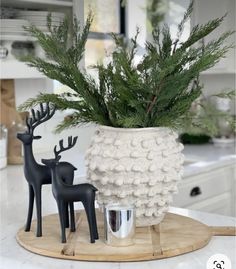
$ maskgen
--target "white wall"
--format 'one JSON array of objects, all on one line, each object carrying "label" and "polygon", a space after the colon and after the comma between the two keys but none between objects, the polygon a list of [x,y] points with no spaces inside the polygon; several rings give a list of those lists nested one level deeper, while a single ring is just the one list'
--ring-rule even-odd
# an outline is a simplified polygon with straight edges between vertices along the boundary
[{"label": "white wall", "polygon": [[[226,31],[231,31],[236,30],[235,18],[236,10],[236,0],[199,0],[195,2],[195,6],[194,19],[195,23],[205,23],[211,19],[215,18],[220,17],[227,13],[227,15],[223,22],[221,26],[214,31],[205,41],[209,41],[216,38]],[[234,49],[230,49],[225,58],[220,61],[212,70],[212,73],[208,72],[201,76],[201,81],[204,85],[203,91],[206,96],[221,92],[225,90],[231,90],[236,89],[236,52],[235,47]],[[235,34],[228,39],[228,44],[235,44],[236,38]],[[232,113],[236,113],[234,108],[235,104],[233,101],[232,106]]]},{"label": "white wall", "polygon": [[[208,36],[205,39],[206,42],[216,38],[226,31],[230,31],[235,30],[235,0],[199,0],[195,2],[194,11],[193,22],[202,24],[208,22],[209,20],[221,17],[227,13],[227,15],[224,20],[223,23]],[[221,60],[219,64],[215,67],[219,69],[223,69],[232,70],[235,66],[235,50],[230,50],[227,55],[227,58]],[[235,40],[235,35],[228,39],[228,44],[232,44]]]},{"label": "white wall", "polygon": [[[91,125],[89,126],[78,127],[70,129],[64,131],[60,134],[54,134],[53,131],[58,123],[63,119],[64,115],[58,111],[55,116],[51,119],[45,123],[39,126],[35,129],[35,133],[42,136],[42,139],[34,141],[34,152],[40,152],[51,151],[60,138],[65,138],[70,135],[74,136],[78,135],[79,137],[76,148],[78,152],[84,153],[90,143],[90,140],[95,129],[95,127]],[[16,106],[18,106],[29,98],[34,97],[40,92],[53,92],[53,84],[51,80],[47,79],[16,79],[15,84]]]},{"label": "white wall", "polygon": [[143,47],[145,43],[147,31],[146,28],[146,14],[145,10],[146,6],[146,0],[127,0],[126,7],[126,35],[129,39],[130,38],[134,37],[137,27],[141,30],[139,35],[138,40],[139,45]]}]

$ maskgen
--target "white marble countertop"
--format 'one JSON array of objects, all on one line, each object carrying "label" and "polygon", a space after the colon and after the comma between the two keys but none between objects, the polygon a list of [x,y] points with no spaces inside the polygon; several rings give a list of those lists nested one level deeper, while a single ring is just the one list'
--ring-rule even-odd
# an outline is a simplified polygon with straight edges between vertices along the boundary
[{"label": "white marble countertop", "polygon": [[[24,225],[27,212],[28,187],[23,175],[23,171],[22,166],[9,166],[8,168],[0,171],[0,212],[1,216],[0,227],[1,240],[0,251],[0,269],[63,269],[68,268],[72,269],[76,268],[85,269],[117,269],[115,268],[127,269],[131,268],[154,269],[205,269],[208,258],[213,254],[220,253],[227,255],[231,259],[232,265],[232,269],[236,267],[236,259],[235,255],[236,247],[236,241],[235,237],[221,237],[215,236],[207,246],[199,250],[190,253],[175,257],[161,260],[146,262],[110,263],[98,262],[100,263],[74,261],[55,259],[37,255],[27,251],[18,245],[15,239],[15,235],[18,229]],[[236,223],[236,219],[232,217],[227,217],[218,215],[199,212],[185,209],[171,208],[170,211],[191,217],[213,226],[234,226]],[[44,215],[56,212],[56,205],[51,193],[50,186],[44,186],[43,191],[43,213]]]},{"label": "white marble countertop", "polygon": [[183,151],[183,153],[185,156],[186,163],[184,168],[184,177],[192,176],[196,174],[203,173],[213,169],[235,164],[236,164],[236,147],[224,147],[226,148],[217,147],[211,144],[206,144],[204,145],[186,145]]}]

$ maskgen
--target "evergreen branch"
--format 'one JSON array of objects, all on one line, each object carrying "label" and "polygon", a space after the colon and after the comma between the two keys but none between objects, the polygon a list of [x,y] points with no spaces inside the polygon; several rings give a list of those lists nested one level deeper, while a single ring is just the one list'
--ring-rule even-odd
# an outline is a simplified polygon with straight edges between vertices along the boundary
[{"label": "evergreen branch", "polygon": [[49,103],[53,104],[56,108],[58,110],[64,110],[68,109],[68,106],[71,109],[78,109],[79,105],[81,108],[81,101],[74,101],[68,100],[60,95],[56,94],[53,94],[39,93],[36,97],[32,98],[30,98],[25,102],[18,107],[18,110],[23,112],[41,103]]},{"label": "evergreen branch", "polygon": [[[50,15],[47,22],[50,34],[46,34],[31,25],[27,30],[35,37],[47,55],[46,59],[38,57],[27,57],[22,60],[37,69],[51,79],[55,79],[71,88],[75,92],[66,94],[41,93],[34,98],[29,99],[18,108],[22,110],[28,109],[44,102],[48,102],[60,110],[72,109],[74,112],[70,117],[66,117],[57,127],[57,131],[89,122],[116,127],[136,128],[165,126],[172,128],[179,128],[184,125],[184,121],[189,122],[191,117],[187,114],[192,103],[201,93],[202,86],[198,82],[199,73],[215,65],[233,45],[224,45],[225,40],[234,32],[227,32],[203,46],[192,46],[219,26],[223,20],[223,17],[211,21],[204,25],[194,27],[188,39],[176,49],[186,21],[190,16],[193,6],[192,1],[178,27],[178,33],[176,39],[172,40],[168,25],[161,26],[157,25],[153,30],[153,43],[146,42],[146,52],[138,65],[133,64],[137,53],[139,29],[130,42],[125,42],[122,37],[115,34],[110,34],[117,46],[111,55],[112,61],[106,66],[98,63],[95,67],[98,72],[98,81],[92,77],[84,70],[79,70],[79,63],[83,57],[90,26],[92,21],[92,14],[89,15],[84,27],[81,27],[75,18],[72,27],[72,37],[68,36],[69,23],[67,18],[58,26],[53,26]],[[193,124],[199,125],[197,118]]]},{"label": "evergreen branch", "polygon": [[223,21],[226,15],[225,15],[220,18],[217,18],[210,21],[204,25],[198,25],[194,26],[191,32],[189,37],[186,41],[182,43],[179,49],[181,50],[185,50],[209,34],[217,28]]},{"label": "evergreen branch", "polygon": [[231,99],[235,97],[236,95],[236,89],[234,90],[232,90],[228,92],[225,92],[213,95],[211,96],[214,96],[222,98],[226,98]]},{"label": "evergreen branch", "polygon": [[137,39],[140,32],[139,28],[137,28],[136,31],[135,37],[133,38],[131,38],[132,45],[129,58],[130,58],[130,64],[131,64],[134,58],[136,52],[137,46]]},{"label": "evergreen branch", "polygon": [[177,39],[179,39],[182,34],[183,30],[184,30],[184,26],[188,19],[190,19],[191,13],[192,15],[193,9],[194,1],[192,0],[189,5],[186,12],[184,14],[183,18],[179,24],[178,25]]},{"label": "evergreen branch", "polygon": [[171,54],[172,41],[170,33],[170,30],[167,24],[166,23],[163,27],[162,32],[163,37],[162,42],[162,48],[163,54],[162,52],[162,57],[166,58],[170,56]]},{"label": "evergreen branch", "polygon": [[194,0],[192,0],[189,5],[186,12],[184,14],[183,18],[179,24],[178,23],[178,28],[177,37],[173,43],[174,45],[172,52],[173,53],[175,53],[177,46],[179,42],[179,41],[184,29],[184,26],[188,19],[190,19],[190,17],[193,11]]},{"label": "evergreen branch", "polygon": [[55,133],[59,133],[69,128],[73,128],[78,127],[79,124],[80,126],[87,123],[84,119],[80,119],[82,118],[77,114],[79,113],[74,113],[69,116],[66,116],[63,121],[56,126]]}]

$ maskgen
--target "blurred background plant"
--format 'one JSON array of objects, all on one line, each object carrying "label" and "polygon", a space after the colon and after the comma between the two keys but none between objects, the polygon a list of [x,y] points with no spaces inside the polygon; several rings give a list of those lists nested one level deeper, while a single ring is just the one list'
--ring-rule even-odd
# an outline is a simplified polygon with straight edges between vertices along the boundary
[{"label": "blurred background plant", "polygon": [[147,15],[147,28],[150,32],[160,24],[164,19],[166,13],[168,9],[168,1],[162,0],[150,0],[152,1],[147,1],[146,13]]},{"label": "blurred background plant", "polygon": [[192,144],[207,143],[211,138],[214,141],[219,141],[214,139],[234,139],[236,132],[236,120],[235,116],[231,114],[231,103],[235,97],[235,90],[232,90],[228,92],[223,92],[218,94],[207,97],[203,95],[193,102],[186,121],[182,131],[181,138],[182,141],[187,144]]}]

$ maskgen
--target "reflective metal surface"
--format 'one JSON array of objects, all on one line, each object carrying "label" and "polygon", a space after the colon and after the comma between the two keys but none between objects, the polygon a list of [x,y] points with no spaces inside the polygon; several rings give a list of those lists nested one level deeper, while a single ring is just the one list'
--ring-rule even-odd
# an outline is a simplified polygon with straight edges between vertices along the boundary
[{"label": "reflective metal surface", "polygon": [[127,205],[123,205],[115,204],[113,205],[109,205],[105,206],[104,211],[104,221],[105,241],[106,243],[112,246],[128,246],[134,244],[135,226],[135,211],[133,206]]}]

